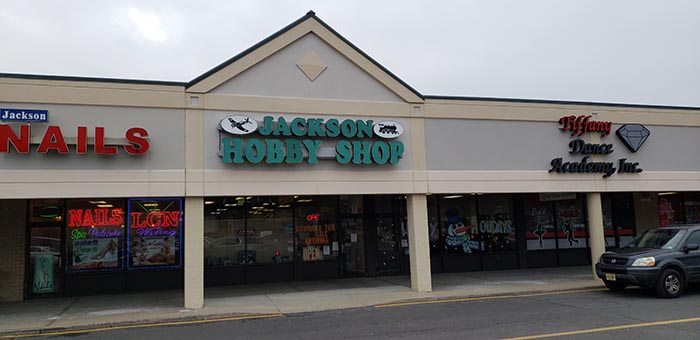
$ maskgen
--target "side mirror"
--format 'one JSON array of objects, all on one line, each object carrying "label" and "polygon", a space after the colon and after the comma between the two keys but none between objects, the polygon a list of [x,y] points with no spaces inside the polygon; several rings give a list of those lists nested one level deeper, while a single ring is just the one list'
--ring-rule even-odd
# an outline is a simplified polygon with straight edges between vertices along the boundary
[{"label": "side mirror", "polygon": [[699,245],[697,244],[687,244],[684,248],[686,253],[690,251],[695,251],[699,249]]}]

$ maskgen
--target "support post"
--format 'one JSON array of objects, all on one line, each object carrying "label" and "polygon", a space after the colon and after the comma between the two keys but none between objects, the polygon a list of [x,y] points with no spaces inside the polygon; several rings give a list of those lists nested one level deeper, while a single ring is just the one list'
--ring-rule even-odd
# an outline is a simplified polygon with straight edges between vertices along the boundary
[{"label": "support post", "polygon": [[432,287],[430,261],[430,254],[428,228],[428,221],[427,198],[425,194],[413,194],[407,196],[408,229],[410,260],[411,287],[414,291],[423,292],[428,292],[432,291]]},{"label": "support post", "polygon": [[605,238],[604,231],[602,206],[600,193],[595,192],[593,193],[587,193],[587,203],[588,221],[590,236],[589,240],[591,249],[592,270],[594,279],[598,279],[595,269],[595,265],[601,256],[605,251]]},{"label": "support post", "polygon": [[184,282],[184,295],[185,308],[196,309],[204,308],[204,250],[203,246],[204,238],[204,221],[203,223],[204,210],[203,197],[185,197],[185,236],[184,241],[185,245]]}]

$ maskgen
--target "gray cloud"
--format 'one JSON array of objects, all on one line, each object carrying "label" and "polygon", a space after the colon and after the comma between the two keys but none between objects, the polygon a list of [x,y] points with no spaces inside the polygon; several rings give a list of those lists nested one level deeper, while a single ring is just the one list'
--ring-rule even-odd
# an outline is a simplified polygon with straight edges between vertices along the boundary
[{"label": "gray cloud", "polygon": [[5,0],[0,15],[0,72],[162,80],[188,81],[235,55],[302,16],[310,9],[340,33],[398,76],[424,94],[592,101],[687,106],[700,106],[700,19],[700,2],[692,0],[650,1],[375,1],[168,1],[69,1]]}]

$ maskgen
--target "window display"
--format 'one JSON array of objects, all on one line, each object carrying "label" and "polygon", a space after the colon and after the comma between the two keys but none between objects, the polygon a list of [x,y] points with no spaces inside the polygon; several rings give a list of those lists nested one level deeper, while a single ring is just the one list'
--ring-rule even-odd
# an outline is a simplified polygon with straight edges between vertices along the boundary
[{"label": "window display", "polygon": [[180,250],[183,220],[182,211],[182,199],[168,199],[156,198],[152,199],[128,199],[129,237],[129,268],[138,269],[143,269],[165,267],[180,267],[182,262],[182,254]]},{"label": "window display", "polygon": [[478,197],[479,221],[479,233],[486,252],[509,251],[517,251],[517,246],[515,228],[513,220],[513,211],[512,196],[509,194],[501,195],[483,195]]},{"label": "window display", "polygon": [[67,210],[67,226],[66,230],[67,236],[68,262],[67,271],[73,271],[115,270],[123,268],[123,248],[125,232],[124,225],[124,200],[100,199],[98,200],[69,200]]},{"label": "window display", "polygon": [[555,202],[556,219],[559,230],[558,246],[560,249],[573,248],[587,248],[587,226],[583,208],[584,204],[583,196],[577,195],[576,200],[561,200]]},{"label": "window display", "polygon": [[540,200],[540,196],[536,194],[523,194],[526,235],[527,243],[527,250],[551,250],[557,248],[556,242],[557,232],[555,225],[552,202]]},{"label": "window display", "polygon": [[240,240],[245,236],[246,247],[244,252],[239,250],[237,260],[239,264],[287,263],[292,261],[293,247],[292,229],[293,230],[292,196],[282,196],[280,197],[251,197],[246,201],[247,223],[244,235],[239,228],[236,237]]},{"label": "window display", "polygon": [[685,219],[685,223],[700,223],[700,193],[694,193],[687,192],[683,193],[684,200],[683,207]]},{"label": "window display", "polygon": [[478,252],[484,248],[479,240],[479,233],[477,224],[475,199],[471,196],[457,195],[448,195],[440,197],[440,209],[442,221],[442,231],[444,242],[443,251],[449,255],[458,255]]},{"label": "window display", "polygon": [[428,230],[429,236],[430,254],[440,254],[442,247],[441,232],[440,234],[437,200],[438,202],[437,195],[429,195],[427,199],[428,207]]},{"label": "window display", "polygon": [[658,193],[660,223],[662,227],[663,226],[682,223],[684,222],[682,207],[683,209],[682,200],[679,194],[671,192],[673,193]]},{"label": "window display", "polygon": [[340,225],[342,228],[342,235],[341,239],[342,245],[342,249],[344,256],[343,267],[346,274],[351,273],[355,273],[362,274],[366,273],[364,231],[364,222],[362,217],[363,207],[363,197],[359,195],[351,196],[339,196],[340,218]]},{"label": "window display", "polygon": [[245,254],[245,197],[230,197],[226,198],[209,198],[205,199],[204,214],[204,246],[205,264],[208,266],[231,266],[237,264],[243,264],[248,262],[248,258],[240,259],[240,255]]},{"label": "window display", "polygon": [[50,294],[59,292],[60,278],[61,250],[61,227],[30,227],[30,252],[29,261],[31,289],[33,294]]},{"label": "window display", "polygon": [[337,239],[336,224],[337,219],[336,214],[338,200],[336,196],[317,196],[313,197],[297,197],[295,203],[296,208],[295,215],[295,229],[297,252],[297,256],[304,261],[312,261],[333,260],[337,259],[339,252],[339,243]]}]

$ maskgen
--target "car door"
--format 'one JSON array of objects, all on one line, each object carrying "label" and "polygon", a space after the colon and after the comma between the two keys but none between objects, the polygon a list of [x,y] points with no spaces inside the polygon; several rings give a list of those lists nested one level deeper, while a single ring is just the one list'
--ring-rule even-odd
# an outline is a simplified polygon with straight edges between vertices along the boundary
[{"label": "car door", "polygon": [[[688,271],[689,276],[691,281],[700,281],[700,250],[694,250],[690,251],[686,254],[681,255],[681,260],[685,265]],[[692,244],[700,245],[700,230],[695,230],[687,239],[684,245],[685,246]]]}]

